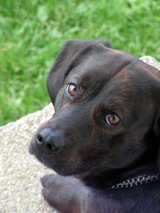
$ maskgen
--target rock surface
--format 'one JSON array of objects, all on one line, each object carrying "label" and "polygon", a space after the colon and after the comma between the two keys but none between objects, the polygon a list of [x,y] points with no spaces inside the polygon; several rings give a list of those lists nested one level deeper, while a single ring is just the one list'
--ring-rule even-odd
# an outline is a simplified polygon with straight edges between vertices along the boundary
[{"label": "rock surface", "polygon": [[45,167],[36,160],[34,156],[30,155],[28,151],[28,147],[31,140],[32,136],[40,124],[44,122],[52,116],[54,112],[54,107],[50,104],[44,108],[44,109],[28,115],[15,122],[9,124],[1,128],[0,135],[0,213],[50,213],[54,212],[43,199],[41,195],[41,185],[39,180],[41,176],[48,173],[52,173],[54,172]]},{"label": "rock surface", "polygon": [[[30,155],[28,152],[28,147],[31,140],[32,136],[38,127],[52,116],[54,112],[54,107],[50,104],[43,109],[34,113],[28,115],[22,118],[17,121],[4,126],[0,128],[0,213],[50,213],[57,212],[48,206],[48,205],[43,199],[41,192],[41,185],[39,180],[42,175],[54,172],[45,167],[36,160],[34,156]],[[145,56],[140,59],[160,70],[160,63],[153,58],[149,56]]]}]

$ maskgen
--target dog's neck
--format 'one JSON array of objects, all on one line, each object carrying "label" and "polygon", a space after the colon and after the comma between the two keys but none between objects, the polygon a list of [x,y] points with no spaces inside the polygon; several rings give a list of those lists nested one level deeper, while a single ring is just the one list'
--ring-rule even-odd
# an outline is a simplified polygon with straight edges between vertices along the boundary
[{"label": "dog's neck", "polygon": [[[95,169],[88,171],[84,174],[78,175],[78,178],[86,184],[92,186],[96,188],[112,188],[112,186],[117,186],[117,184],[125,183],[123,185],[124,188],[124,185],[129,186],[133,185],[131,184],[126,185],[126,180],[129,180],[130,183],[134,182],[134,187],[138,181],[138,185],[141,185],[142,183],[153,182],[153,180],[159,178],[160,171],[158,167],[157,158],[157,148],[155,151],[153,150],[152,154],[149,159],[148,156],[148,152],[144,153],[144,155],[138,159],[137,160],[137,161],[132,164],[128,165],[127,167],[123,169],[119,169],[111,170],[107,168],[102,167],[102,168],[98,167]],[[145,179],[144,181],[139,180],[139,176],[140,178]],[[147,180],[149,179],[150,181]]]},{"label": "dog's neck", "polygon": [[95,171],[91,173],[90,172],[79,176],[76,176],[80,179],[87,185],[94,186],[92,187],[99,188],[121,188],[119,187],[126,188],[142,185],[142,184],[154,182],[154,180],[160,180],[160,174],[158,170],[157,165],[153,164],[148,165],[142,166],[138,168],[136,167],[131,169],[126,170],[106,171]]}]

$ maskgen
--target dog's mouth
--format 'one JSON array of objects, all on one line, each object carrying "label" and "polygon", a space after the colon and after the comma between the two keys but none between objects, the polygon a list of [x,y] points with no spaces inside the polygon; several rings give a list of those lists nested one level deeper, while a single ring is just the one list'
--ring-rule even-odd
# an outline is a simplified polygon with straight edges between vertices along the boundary
[{"label": "dog's mouth", "polygon": [[[52,169],[56,172],[60,174],[65,176],[79,174],[86,172],[89,168],[89,166],[82,160],[77,156],[79,156],[78,153],[73,154],[72,149],[74,149],[71,145],[71,147],[64,148],[63,150],[56,152],[47,153],[43,152],[37,147],[36,143],[32,141],[30,145],[29,146],[29,153],[33,155],[42,163],[46,166]],[[69,148],[69,152],[68,150]]]},{"label": "dog's mouth", "polygon": [[46,166],[52,169],[59,174],[65,176],[73,175],[77,175],[85,173],[88,169],[88,167],[84,162],[80,161],[68,162],[67,160],[61,159],[61,161],[60,161],[55,157],[57,156],[52,156],[49,160],[48,156],[42,155],[40,159],[39,157],[40,162],[41,162]]}]

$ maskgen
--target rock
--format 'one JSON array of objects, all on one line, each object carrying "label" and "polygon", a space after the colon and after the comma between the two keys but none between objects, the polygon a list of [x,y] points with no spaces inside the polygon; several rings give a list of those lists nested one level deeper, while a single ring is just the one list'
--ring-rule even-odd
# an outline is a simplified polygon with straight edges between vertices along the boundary
[{"label": "rock", "polygon": [[159,70],[160,70],[160,62],[159,62],[154,58],[150,56],[144,56],[139,59],[146,63],[154,67]]},{"label": "rock", "polygon": [[[54,107],[50,104],[43,109],[34,113],[28,115],[22,118],[15,122],[6,125],[0,128],[0,188],[0,213],[48,213],[55,212],[44,200],[41,194],[41,185],[39,180],[42,175],[49,173],[54,173],[36,160],[34,156],[30,155],[28,151],[28,147],[32,137],[36,130],[40,125],[42,123],[46,121],[53,115],[54,111]],[[140,59],[160,70],[160,63],[153,58],[149,56],[145,56]]]},{"label": "rock", "polygon": [[40,124],[44,122],[52,116],[54,112],[54,107],[50,104],[44,108],[44,109],[28,115],[22,118],[17,121],[2,127],[0,133],[0,144],[1,142],[0,150],[1,148],[0,155],[0,212],[3,213],[49,213],[54,212],[44,200],[41,194],[41,185],[39,180],[42,175],[49,173],[54,173],[50,170],[37,161],[34,156],[30,155],[28,151],[28,147],[31,140],[32,136]]}]

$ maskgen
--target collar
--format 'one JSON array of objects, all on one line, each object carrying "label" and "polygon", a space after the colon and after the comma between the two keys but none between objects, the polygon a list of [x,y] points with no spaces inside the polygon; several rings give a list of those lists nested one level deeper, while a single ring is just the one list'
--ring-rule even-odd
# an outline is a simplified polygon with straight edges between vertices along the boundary
[{"label": "collar", "polygon": [[143,175],[136,177],[131,178],[123,181],[112,186],[112,187],[110,188],[115,189],[130,188],[144,184],[156,181],[160,179],[160,174],[155,174],[157,175]]}]

